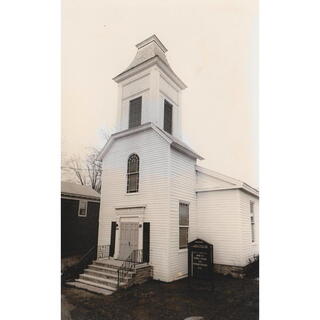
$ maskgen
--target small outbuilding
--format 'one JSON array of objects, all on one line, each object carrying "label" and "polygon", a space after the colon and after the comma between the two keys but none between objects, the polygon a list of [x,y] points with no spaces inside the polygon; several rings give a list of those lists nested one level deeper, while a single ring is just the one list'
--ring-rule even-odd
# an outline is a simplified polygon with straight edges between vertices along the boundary
[{"label": "small outbuilding", "polygon": [[61,182],[61,254],[62,258],[73,257],[85,254],[88,250],[97,244],[99,218],[100,200],[100,194],[90,187],[68,182]]}]

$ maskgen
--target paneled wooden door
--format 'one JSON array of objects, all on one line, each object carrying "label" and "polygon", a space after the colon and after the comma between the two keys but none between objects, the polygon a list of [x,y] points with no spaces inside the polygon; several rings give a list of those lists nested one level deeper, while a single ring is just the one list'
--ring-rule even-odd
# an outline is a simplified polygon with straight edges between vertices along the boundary
[{"label": "paneled wooden door", "polygon": [[138,223],[128,222],[121,222],[120,225],[120,250],[118,259],[122,260],[126,260],[133,250],[137,250],[138,248],[138,239],[139,225]]}]

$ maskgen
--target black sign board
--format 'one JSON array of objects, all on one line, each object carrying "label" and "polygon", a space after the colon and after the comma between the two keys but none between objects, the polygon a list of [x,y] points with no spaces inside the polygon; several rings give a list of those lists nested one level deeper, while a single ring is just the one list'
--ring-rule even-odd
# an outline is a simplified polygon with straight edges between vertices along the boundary
[{"label": "black sign board", "polygon": [[192,278],[202,280],[212,280],[213,272],[213,245],[206,242],[200,239],[196,239],[188,244],[188,272],[189,278]]}]

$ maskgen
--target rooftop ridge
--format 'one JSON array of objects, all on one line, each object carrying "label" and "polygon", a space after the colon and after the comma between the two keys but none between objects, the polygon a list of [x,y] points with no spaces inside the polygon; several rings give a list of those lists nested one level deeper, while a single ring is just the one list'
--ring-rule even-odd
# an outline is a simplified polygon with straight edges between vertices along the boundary
[{"label": "rooftop ridge", "polygon": [[168,51],[167,49],[155,34],[153,34],[153,35],[144,40],[140,42],[135,46],[139,49],[140,49],[145,46],[152,42],[155,42],[160,48],[164,53]]}]

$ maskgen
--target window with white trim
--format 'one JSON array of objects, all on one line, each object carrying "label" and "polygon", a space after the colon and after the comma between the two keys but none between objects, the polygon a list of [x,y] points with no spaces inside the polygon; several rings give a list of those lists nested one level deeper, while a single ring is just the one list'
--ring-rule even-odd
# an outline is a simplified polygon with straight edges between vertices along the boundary
[{"label": "window with white trim", "polygon": [[179,249],[182,249],[187,248],[188,240],[189,219],[189,204],[181,202],[179,204]]},{"label": "window with white trim", "polygon": [[134,193],[139,191],[139,158],[137,154],[133,154],[128,158],[127,173],[127,193]]},{"label": "window with white trim", "polygon": [[87,217],[87,201],[85,200],[79,200],[79,204],[78,215],[80,217]]},{"label": "window with white trim", "polygon": [[250,214],[251,230],[251,238],[252,242],[255,242],[255,224],[254,207],[254,202],[252,201],[250,201]]}]

